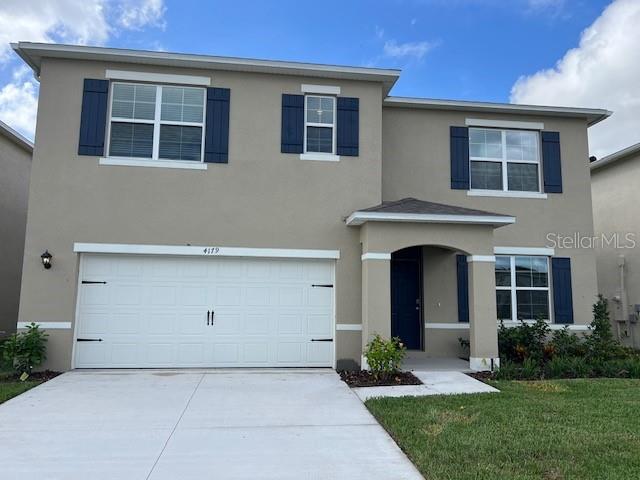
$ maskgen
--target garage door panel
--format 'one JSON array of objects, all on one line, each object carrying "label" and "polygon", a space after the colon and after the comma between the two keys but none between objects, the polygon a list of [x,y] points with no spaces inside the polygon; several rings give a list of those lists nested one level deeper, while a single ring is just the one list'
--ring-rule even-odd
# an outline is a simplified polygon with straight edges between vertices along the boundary
[{"label": "garage door panel", "polygon": [[[82,278],[107,282],[103,284],[80,284],[76,336],[103,340],[99,342],[80,342],[76,343],[75,364],[79,367],[136,367],[331,366],[333,362],[333,342],[311,342],[311,338],[333,338],[333,288],[312,288],[311,283],[332,284],[333,263],[320,260],[170,257],[96,254],[82,256]],[[207,325],[207,311],[216,312]]]}]

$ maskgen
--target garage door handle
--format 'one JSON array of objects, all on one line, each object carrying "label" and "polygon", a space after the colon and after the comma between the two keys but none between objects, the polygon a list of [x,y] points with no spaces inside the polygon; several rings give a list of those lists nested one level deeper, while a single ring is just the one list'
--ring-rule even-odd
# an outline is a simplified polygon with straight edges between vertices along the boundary
[{"label": "garage door handle", "polygon": [[312,342],[333,342],[333,339],[331,338],[324,338],[320,339],[311,339]]},{"label": "garage door handle", "polygon": [[207,326],[211,325],[210,324],[210,312],[208,309],[207,314]]},{"label": "garage door handle", "polygon": [[100,339],[95,339],[81,338],[77,338],[77,341],[80,342],[101,342],[104,340]]}]

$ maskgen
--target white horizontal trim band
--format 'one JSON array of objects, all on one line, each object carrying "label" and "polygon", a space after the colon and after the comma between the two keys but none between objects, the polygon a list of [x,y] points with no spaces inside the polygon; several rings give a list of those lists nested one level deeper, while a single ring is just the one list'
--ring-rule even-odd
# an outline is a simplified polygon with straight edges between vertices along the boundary
[{"label": "white horizontal trim band", "polygon": [[477,262],[486,262],[491,263],[496,261],[495,256],[491,255],[469,255],[471,256],[467,256],[467,261],[468,263]]},{"label": "white horizontal trim band", "polygon": [[548,197],[547,193],[535,192],[523,192],[513,191],[491,190],[485,190],[478,189],[474,190],[467,190],[467,196],[488,197],[520,198],[537,199],[547,199]]},{"label": "white horizontal trim band", "polygon": [[[50,330],[55,329],[71,329],[71,322],[34,322],[41,328]],[[25,329],[33,322],[17,322],[17,329]]]},{"label": "white horizontal trim band", "polygon": [[484,215],[455,215],[433,214],[393,213],[356,211],[347,218],[346,224],[356,226],[361,225],[367,221],[409,222],[426,223],[476,224],[501,225],[512,224],[516,221],[515,217],[510,216]]},{"label": "white horizontal trim band", "polygon": [[336,324],[336,330],[345,331],[361,331],[362,329],[362,325],[360,324]]},{"label": "white horizontal trim band", "polygon": [[175,169],[208,170],[208,164],[203,162],[189,161],[154,160],[149,160],[129,158],[122,158],[104,157],[99,159],[99,164],[102,165],[128,166],[141,167],[168,168]]},{"label": "white horizontal trim band", "polygon": [[550,256],[554,256],[555,252],[554,248],[536,247],[511,247],[496,246],[494,249],[494,254],[499,255],[531,255]]},{"label": "white horizontal trim band", "polygon": [[[589,331],[589,325],[562,324],[552,323],[548,323],[549,328],[552,330],[561,330],[567,326],[569,330],[576,331]],[[521,322],[517,321],[518,322],[510,321],[504,321],[503,324],[508,328],[513,328],[521,325]],[[536,322],[530,321],[526,321],[527,324],[532,324]]]},{"label": "white horizontal trim band", "polygon": [[302,258],[325,259],[340,259],[340,250],[283,249],[279,248],[251,248],[233,247],[199,246],[160,245],[126,244],[78,243],[74,243],[74,253],[102,253],[125,254],[172,255],[215,257],[251,257],[274,258]]},{"label": "white horizontal trim band", "polygon": [[465,125],[470,126],[502,128],[524,129],[533,130],[544,130],[544,123],[538,122],[511,121],[501,120],[495,120],[471,118],[465,119]]},{"label": "white horizontal trim band", "polygon": [[381,253],[370,252],[362,254],[361,259],[362,261],[369,260],[390,260],[391,258],[391,254],[389,253]]},{"label": "white horizontal trim band", "polygon": [[146,72],[115,70],[107,69],[104,76],[108,79],[125,80],[135,81],[154,82],[173,84],[207,86],[211,86],[211,78],[202,76],[181,75],[171,74],[166,74]]},{"label": "white horizontal trim band", "polygon": [[465,330],[470,328],[468,323],[425,323],[425,329],[443,329],[447,330],[449,329],[460,330]]},{"label": "white horizontal trim band", "polygon": [[341,87],[337,86],[315,85],[309,84],[301,84],[301,91],[304,93],[325,94],[334,95],[339,95],[341,92]]},{"label": "white horizontal trim band", "polygon": [[304,153],[300,155],[300,159],[303,160],[315,161],[340,162],[340,156],[332,154],[320,153]]}]

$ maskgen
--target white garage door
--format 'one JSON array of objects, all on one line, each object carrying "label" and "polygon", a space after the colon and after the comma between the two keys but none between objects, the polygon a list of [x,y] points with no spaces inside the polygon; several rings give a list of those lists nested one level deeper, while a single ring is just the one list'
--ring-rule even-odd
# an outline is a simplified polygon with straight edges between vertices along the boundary
[{"label": "white garage door", "polygon": [[75,366],[79,368],[210,367],[255,367],[316,366],[329,367],[333,365],[333,262],[325,260],[171,257],[131,255],[84,254],[81,261],[75,353]]}]

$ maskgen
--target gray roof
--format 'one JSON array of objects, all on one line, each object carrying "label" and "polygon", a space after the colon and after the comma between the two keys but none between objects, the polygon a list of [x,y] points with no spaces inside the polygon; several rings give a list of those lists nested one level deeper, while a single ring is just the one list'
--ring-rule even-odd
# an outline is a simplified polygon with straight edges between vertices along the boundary
[{"label": "gray roof", "polygon": [[10,140],[30,153],[33,151],[33,143],[28,139],[12,128],[4,122],[0,121],[0,133]]},{"label": "gray roof", "polygon": [[426,214],[439,215],[462,215],[485,216],[501,216],[502,214],[480,210],[420,200],[410,197],[395,201],[387,201],[375,206],[359,210],[367,212],[394,213]]},{"label": "gray roof", "polygon": [[601,158],[589,164],[592,171],[599,169],[599,168],[617,161],[622,159],[627,158],[640,152],[640,142],[630,146],[613,153],[607,156]]}]

